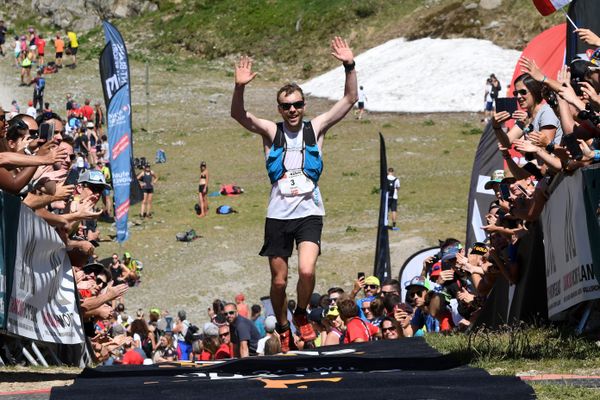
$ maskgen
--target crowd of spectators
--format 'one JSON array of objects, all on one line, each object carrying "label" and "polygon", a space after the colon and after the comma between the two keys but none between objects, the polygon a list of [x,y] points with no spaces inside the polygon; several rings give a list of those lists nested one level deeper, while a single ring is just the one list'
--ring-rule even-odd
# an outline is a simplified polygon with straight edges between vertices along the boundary
[{"label": "crowd of spectators", "polygon": [[[440,253],[425,260],[421,274],[404,283],[406,297],[401,297],[401,283],[393,279],[382,282],[375,276],[360,276],[349,290],[333,286],[324,295],[313,294],[308,311],[308,318],[318,337],[307,343],[295,334],[292,348],[303,349],[376,340],[393,340],[430,333],[466,330],[473,323],[497,279],[505,279],[512,284],[519,283],[520,271],[516,256],[520,242],[528,233],[528,227],[538,219],[549,196],[548,186],[559,173],[569,174],[578,168],[600,161],[600,51],[595,51],[589,60],[578,59],[561,69],[555,77],[545,75],[534,61],[523,57],[520,61],[523,73],[515,80],[513,96],[517,98],[519,109],[514,112],[493,112],[491,122],[507,169],[494,172],[485,187],[495,193],[495,200],[490,204],[484,228],[489,239],[466,247],[458,240],[450,238],[440,243]],[[114,253],[109,266],[98,263],[95,251],[101,238],[96,219],[112,214],[109,158],[106,137],[102,131],[104,116],[98,104],[93,108],[89,99],[81,106],[68,94],[64,120],[46,104],[33,115],[0,109],[0,189],[17,196],[40,217],[53,226],[66,245],[76,281],[84,327],[97,361],[103,363],[141,364],[180,360],[203,361],[281,353],[275,318],[257,304],[248,307],[242,294],[233,301],[215,300],[204,323],[193,325],[181,309],[174,318],[166,311],[151,309],[147,315],[140,309],[132,317],[125,309],[123,298],[128,289],[141,281],[141,263],[125,252],[123,259]],[[581,29],[580,36],[589,43],[600,43],[600,38],[591,32]],[[38,105],[43,97],[38,90],[33,99]],[[289,302],[290,316],[295,304]],[[102,211],[96,206],[103,199]]]}]

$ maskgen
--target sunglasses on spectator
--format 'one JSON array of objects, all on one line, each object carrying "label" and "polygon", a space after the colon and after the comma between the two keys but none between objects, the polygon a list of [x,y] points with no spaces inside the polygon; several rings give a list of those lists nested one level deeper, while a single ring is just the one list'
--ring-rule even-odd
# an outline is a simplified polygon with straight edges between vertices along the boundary
[{"label": "sunglasses on spectator", "polygon": [[394,290],[395,291],[383,291],[381,292],[383,296],[385,296],[391,294],[399,294],[399,292]]},{"label": "sunglasses on spectator", "polygon": [[13,126],[17,126],[18,129],[29,129],[28,125],[23,121],[20,119],[12,119],[9,121],[9,125],[12,127]]},{"label": "sunglasses on spectator", "polygon": [[513,91],[513,96],[516,97],[520,94],[522,96],[524,96],[528,94],[529,93],[528,90],[524,89],[521,89]]},{"label": "sunglasses on spectator", "polygon": [[329,299],[330,304],[331,303],[336,303],[338,299],[338,297],[332,298],[331,296]]},{"label": "sunglasses on spectator", "polygon": [[76,159],[76,155],[74,154],[70,154],[69,157],[70,161],[75,161]]},{"label": "sunglasses on spectator", "polygon": [[369,289],[376,289],[380,287],[377,285],[369,284],[364,286],[366,287],[364,288]]},{"label": "sunglasses on spectator", "polygon": [[236,313],[236,311],[229,311],[224,313],[227,315],[235,315]]},{"label": "sunglasses on spectator", "polygon": [[226,332],[219,334],[219,337],[226,337],[230,335],[230,334],[229,330],[228,332]]},{"label": "sunglasses on spectator", "polygon": [[368,311],[370,311],[370,307],[361,307],[361,309],[363,312]]},{"label": "sunglasses on spectator", "polygon": [[382,327],[382,332],[384,333],[390,331],[396,331],[396,328],[392,326],[391,327],[383,328]]},{"label": "sunglasses on spectator", "polygon": [[100,185],[86,184],[86,187],[90,189],[93,193],[99,193],[103,192],[104,188],[105,187]]},{"label": "sunglasses on spectator", "polygon": [[279,103],[279,107],[283,110],[290,110],[292,106],[296,109],[299,109],[304,108],[305,104],[305,102],[303,101],[296,101],[298,102],[288,103]]},{"label": "sunglasses on spectator", "polygon": [[107,284],[107,282],[100,278],[96,278],[96,284],[101,285],[103,286],[101,287],[105,287]]}]

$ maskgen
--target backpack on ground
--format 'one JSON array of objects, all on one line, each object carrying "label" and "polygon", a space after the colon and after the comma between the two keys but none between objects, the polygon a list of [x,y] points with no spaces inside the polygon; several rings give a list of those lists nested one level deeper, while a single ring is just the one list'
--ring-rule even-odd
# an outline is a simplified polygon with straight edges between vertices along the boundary
[{"label": "backpack on ground", "polygon": [[167,159],[166,156],[166,152],[162,149],[158,149],[156,153],[155,159],[155,163],[166,163]]},{"label": "backpack on ground", "polygon": [[194,205],[194,209],[197,215],[200,215],[202,211],[199,204],[197,203]]},{"label": "backpack on ground", "polygon": [[185,232],[177,233],[176,235],[176,239],[177,241],[186,242],[190,242],[198,238],[199,238],[194,229],[190,229],[189,231]]},{"label": "backpack on ground", "polygon": [[221,195],[238,195],[244,193],[244,189],[238,186],[232,184],[228,184],[226,185],[222,185],[220,191]]},{"label": "backpack on ground", "polygon": [[216,213],[219,214],[225,215],[226,214],[237,213],[237,211],[231,207],[227,205],[221,205],[216,209]]}]

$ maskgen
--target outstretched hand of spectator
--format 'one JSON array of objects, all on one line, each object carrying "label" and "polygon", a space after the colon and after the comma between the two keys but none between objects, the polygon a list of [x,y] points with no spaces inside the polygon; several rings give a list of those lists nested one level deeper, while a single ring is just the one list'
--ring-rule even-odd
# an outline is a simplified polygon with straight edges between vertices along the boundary
[{"label": "outstretched hand of spectator", "polygon": [[539,68],[534,60],[523,56],[519,61],[519,65],[521,66],[521,72],[525,73],[529,73],[534,80],[538,81],[542,81],[545,75],[543,73]]},{"label": "outstretched hand of spectator", "polygon": [[64,181],[62,182],[57,183],[54,196],[55,200],[65,200],[67,199],[73,194],[75,186],[73,185],[65,185]]},{"label": "outstretched hand of spectator", "polygon": [[107,286],[107,296],[112,300],[122,296],[128,291],[129,286],[125,283],[124,283],[114,286],[114,281],[111,281]]},{"label": "outstretched hand of spectator", "polygon": [[394,319],[399,322],[402,328],[406,328],[409,324],[413,316],[406,311],[400,308],[395,308],[394,313]]},{"label": "outstretched hand of spectator", "polygon": [[257,74],[256,72],[252,72],[252,64],[253,62],[251,58],[247,56],[242,56],[238,62],[235,67],[235,84],[240,86],[244,86],[254,79]]},{"label": "outstretched hand of spectator", "polygon": [[492,121],[493,128],[497,129],[501,128],[501,127],[503,123],[511,118],[511,114],[506,111],[502,111],[498,113],[494,113]]},{"label": "outstretched hand of spectator", "polygon": [[457,299],[462,302],[468,304],[472,302],[475,298],[475,296],[467,291],[464,287],[457,293]]},{"label": "outstretched hand of spectator", "polygon": [[345,40],[340,37],[336,36],[331,42],[331,55],[337,59],[345,64],[350,64],[354,61],[353,52],[347,44]]},{"label": "outstretched hand of spectator", "polygon": [[563,65],[557,74],[557,80],[562,86],[566,85],[570,86],[570,79],[571,75],[567,65]]},{"label": "outstretched hand of spectator", "polygon": [[111,316],[113,312],[113,308],[106,304],[104,304],[97,308],[96,315],[99,319],[109,319]]},{"label": "outstretched hand of spectator", "polygon": [[573,32],[577,33],[580,39],[591,46],[600,47],[600,37],[594,33],[594,32],[589,29],[583,28],[579,28]]},{"label": "outstretched hand of spectator", "polygon": [[440,273],[440,281],[441,279],[444,283],[445,282],[453,280],[454,276],[454,271],[450,269],[451,270],[442,270]]},{"label": "outstretched hand of spectator", "polygon": [[67,158],[68,156],[67,150],[65,148],[61,148],[57,146],[52,142],[48,142],[41,146],[41,147],[38,151],[37,155],[44,157],[44,164],[49,165],[56,163],[61,162]]},{"label": "outstretched hand of spectator", "polygon": [[590,83],[586,81],[581,81],[579,83],[584,99],[590,101],[596,108],[600,106],[600,97],[596,91]]},{"label": "outstretched hand of spectator", "polygon": [[595,155],[594,151],[590,148],[586,141],[585,141],[581,139],[577,139],[578,142],[584,156],[587,160],[591,160],[593,159]]},{"label": "outstretched hand of spectator", "polygon": [[585,109],[585,103],[578,97],[573,88],[569,85],[563,85],[558,93],[559,96],[570,104],[581,110]]},{"label": "outstretched hand of spectator", "polygon": [[536,146],[539,147],[543,147],[547,146],[550,142],[550,139],[545,135],[544,135],[537,131],[532,131],[534,132],[529,133],[528,137],[531,143]]},{"label": "outstretched hand of spectator", "polygon": [[531,141],[518,139],[514,141],[515,147],[519,152],[526,153],[534,153],[538,152],[540,148],[532,143]]},{"label": "outstretched hand of spectator", "polygon": [[84,220],[93,219],[98,217],[102,214],[101,210],[97,211],[94,209],[95,201],[92,197],[80,201],[77,211],[77,214],[79,218]]}]

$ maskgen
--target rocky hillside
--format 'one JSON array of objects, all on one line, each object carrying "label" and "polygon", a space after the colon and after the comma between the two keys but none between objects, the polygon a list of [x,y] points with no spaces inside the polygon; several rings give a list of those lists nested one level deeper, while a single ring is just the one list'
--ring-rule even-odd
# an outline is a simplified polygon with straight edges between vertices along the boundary
[{"label": "rocky hillside", "polygon": [[[5,0],[9,7],[0,14],[13,28],[22,29],[30,25],[42,25],[51,30],[58,28],[70,27],[79,32],[84,43],[83,51],[99,52],[103,42],[98,24],[103,17],[113,20],[125,36],[132,58],[158,60],[190,59],[215,60],[228,59],[241,53],[249,54],[270,64],[276,69],[282,65],[307,78],[330,67],[326,46],[321,45],[337,34],[349,38],[355,51],[362,52],[393,38],[402,37],[416,39],[424,37],[445,38],[469,37],[490,40],[502,47],[520,49],[534,36],[545,29],[563,21],[564,17],[559,12],[548,18],[541,17],[529,0],[307,0],[300,1],[280,0],[111,0],[71,0],[67,2],[58,0]],[[324,60],[322,64],[313,64],[307,60]]]}]

